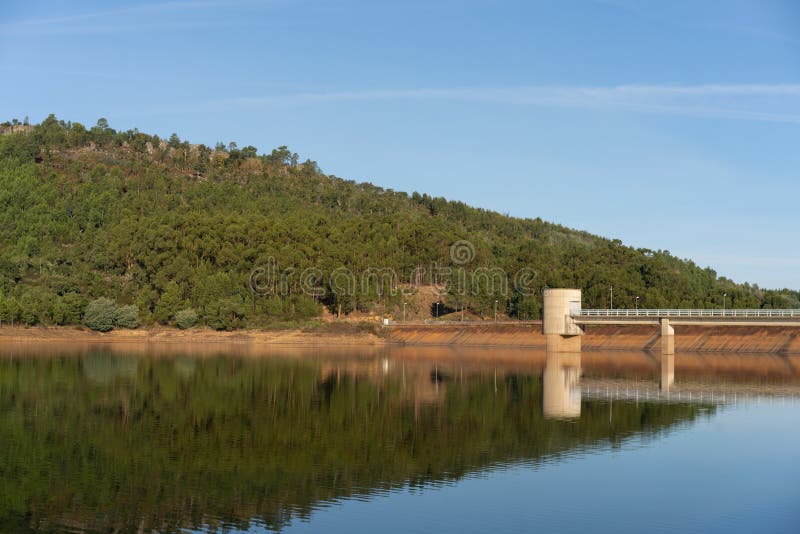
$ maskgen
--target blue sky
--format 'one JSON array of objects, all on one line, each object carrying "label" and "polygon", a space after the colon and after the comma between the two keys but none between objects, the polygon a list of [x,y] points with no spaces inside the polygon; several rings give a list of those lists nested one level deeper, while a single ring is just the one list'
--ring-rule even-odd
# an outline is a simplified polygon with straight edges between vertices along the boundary
[{"label": "blue sky", "polygon": [[800,2],[759,0],[640,2],[622,0],[506,1],[380,0],[169,1],[130,2],[6,0],[0,8],[0,119],[26,116],[36,123],[49,114],[91,125],[102,115],[117,129],[134,128],[166,136],[173,132],[193,142],[252,144],[264,152],[284,143],[333,174],[400,190],[426,192],[522,217],[539,217],[643,247],[668,250],[732,278],[765,286],[800,288],[800,31]]}]

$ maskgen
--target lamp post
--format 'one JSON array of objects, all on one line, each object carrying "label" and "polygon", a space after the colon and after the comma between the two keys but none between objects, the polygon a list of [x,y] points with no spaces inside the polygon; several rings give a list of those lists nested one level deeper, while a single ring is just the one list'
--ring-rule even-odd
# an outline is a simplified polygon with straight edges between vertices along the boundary
[{"label": "lamp post", "polygon": [[635,299],[635,309],[638,310],[638,302],[640,297],[638,296],[636,296]]},{"label": "lamp post", "polygon": [[435,315],[438,320],[439,313],[438,311],[439,307],[439,303],[438,301],[434,304],[436,304],[436,311]]},{"label": "lamp post", "polygon": [[407,303],[405,302],[403,302],[403,322],[406,322],[406,307]]},{"label": "lamp post", "polygon": [[614,310],[613,309],[613,285],[611,285],[610,288],[610,309]]},{"label": "lamp post", "polygon": [[726,301],[727,293],[723,293],[723,315],[726,309]]},{"label": "lamp post", "polygon": [[495,300],[494,305],[494,322],[497,322],[497,310],[498,300]]}]

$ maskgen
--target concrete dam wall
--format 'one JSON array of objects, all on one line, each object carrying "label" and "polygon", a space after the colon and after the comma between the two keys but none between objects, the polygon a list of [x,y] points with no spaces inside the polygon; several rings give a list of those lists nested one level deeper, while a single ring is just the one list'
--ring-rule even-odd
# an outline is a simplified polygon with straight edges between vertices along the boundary
[{"label": "concrete dam wall", "polygon": [[[443,346],[447,345],[466,346],[520,347],[546,349],[546,339],[541,330],[541,324],[527,323],[517,325],[488,323],[484,324],[408,325],[394,325],[388,328],[388,340],[393,344]],[[675,352],[736,352],[800,354],[800,328],[790,327],[738,326],[688,326],[675,326]],[[646,325],[639,326],[593,325],[587,327],[582,340],[582,349],[588,351],[624,350],[631,351],[659,351],[661,347],[658,327]]]}]

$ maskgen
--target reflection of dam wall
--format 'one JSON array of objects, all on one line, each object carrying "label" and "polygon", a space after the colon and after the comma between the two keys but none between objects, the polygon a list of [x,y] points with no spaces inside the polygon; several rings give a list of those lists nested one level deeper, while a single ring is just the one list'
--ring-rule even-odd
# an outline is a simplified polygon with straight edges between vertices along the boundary
[{"label": "reflection of dam wall", "polygon": [[[506,324],[456,325],[399,325],[390,327],[387,334],[389,342],[413,345],[443,345],[545,348],[547,344],[546,336],[542,334],[541,326],[529,323],[517,325]],[[778,353],[800,354],[800,328],[747,326],[688,326],[674,326],[677,338],[675,349],[677,353],[694,352],[729,352]],[[645,350],[661,352],[661,341],[659,329],[653,326],[590,325],[586,327],[586,332],[581,338],[582,349],[591,351],[620,350],[638,351]]]}]

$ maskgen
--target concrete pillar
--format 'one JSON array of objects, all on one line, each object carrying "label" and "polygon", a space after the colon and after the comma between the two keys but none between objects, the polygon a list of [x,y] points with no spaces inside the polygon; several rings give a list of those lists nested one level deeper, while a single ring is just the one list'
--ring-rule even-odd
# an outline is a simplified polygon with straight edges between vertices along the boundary
[{"label": "concrete pillar", "polygon": [[583,328],[574,322],[570,314],[581,309],[581,289],[546,289],[543,296],[543,317],[542,330],[547,340],[548,350],[562,352],[579,352],[581,348],[580,337],[583,333]]},{"label": "concrete pillar", "polygon": [[674,354],[674,329],[669,323],[669,319],[664,318],[660,319],[661,333],[661,350],[662,354]]},{"label": "concrete pillar", "polygon": [[662,391],[668,391],[674,382],[674,351],[675,353],[674,328],[669,324],[669,319],[663,318],[660,320],[661,332],[661,374],[660,386]]}]

